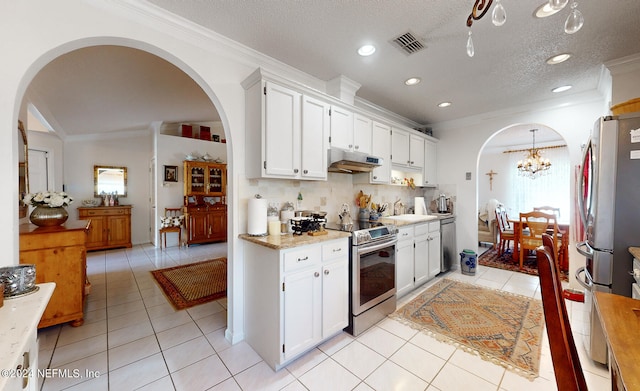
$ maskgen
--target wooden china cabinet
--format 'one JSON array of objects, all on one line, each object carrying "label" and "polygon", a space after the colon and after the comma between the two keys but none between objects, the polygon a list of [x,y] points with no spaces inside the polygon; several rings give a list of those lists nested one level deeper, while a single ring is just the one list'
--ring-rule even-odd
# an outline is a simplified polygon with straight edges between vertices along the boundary
[{"label": "wooden china cabinet", "polygon": [[227,241],[227,216],[226,193],[226,164],[200,161],[184,161],[184,203],[186,228],[187,232],[186,239],[187,244]]}]

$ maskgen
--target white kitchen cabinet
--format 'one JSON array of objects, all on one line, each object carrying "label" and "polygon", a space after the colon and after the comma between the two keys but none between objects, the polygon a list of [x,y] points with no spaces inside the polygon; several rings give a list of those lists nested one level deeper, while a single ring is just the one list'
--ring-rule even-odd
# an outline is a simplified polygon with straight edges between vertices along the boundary
[{"label": "white kitchen cabinet", "polygon": [[340,106],[332,105],[330,112],[330,143],[331,147],[335,147],[347,150],[355,150],[354,141],[354,127],[353,112]]},{"label": "white kitchen cabinet", "polygon": [[349,302],[348,285],[348,239],[340,239],[289,249],[277,250],[249,242],[245,243],[245,292],[246,340],[252,347],[273,369],[278,370],[305,352],[341,331],[348,325],[348,306]]},{"label": "white kitchen cabinet", "polygon": [[429,268],[428,279],[432,279],[438,274],[440,273],[441,261],[441,235],[440,220],[430,221],[428,224],[429,229],[428,240],[428,262]]},{"label": "white kitchen cabinet", "polygon": [[262,78],[257,74],[244,81],[246,110],[246,133],[247,141],[245,150],[247,178],[277,178],[311,180],[326,180],[327,175],[326,154],[329,126],[329,104],[325,102],[303,94],[299,91]]},{"label": "white kitchen cabinet", "polygon": [[408,167],[417,169],[421,169],[424,164],[424,137],[413,134],[408,131],[393,127],[392,130],[392,164],[404,167]]},{"label": "white kitchen cabinet", "polygon": [[398,232],[398,236],[396,264],[396,274],[397,296],[400,297],[412,291],[416,288],[435,277],[440,271],[440,222],[438,220],[425,223],[416,224],[399,227]]},{"label": "white kitchen cabinet", "polygon": [[354,145],[353,150],[364,153],[368,154],[372,154],[372,127],[373,121],[369,118],[365,116],[359,114],[355,114],[354,117],[353,145]]},{"label": "white kitchen cabinet", "polygon": [[370,175],[370,183],[388,184],[390,183],[391,161],[391,129],[388,125],[374,121],[372,122],[372,143],[371,154],[374,156],[383,158],[383,163],[381,166],[374,168]]},{"label": "white kitchen cabinet", "polygon": [[424,164],[423,179],[424,185],[429,186],[433,186],[437,185],[437,145],[434,141],[426,140],[424,142]]}]

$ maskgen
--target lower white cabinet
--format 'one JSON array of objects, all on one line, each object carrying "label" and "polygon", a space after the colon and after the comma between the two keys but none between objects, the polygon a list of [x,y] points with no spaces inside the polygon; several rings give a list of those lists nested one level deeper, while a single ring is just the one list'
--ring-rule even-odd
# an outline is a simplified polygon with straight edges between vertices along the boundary
[{"label": "lower white cabinet", "polygon": [[245,320],[246,340],[252,347],[271,367],[277,370],[330,337],[342,331],[348,324],[348,305],[349,301],[348,286],[348,239],[339,239],[311,245],[282,250],[274,250],[248,241],[245,245]]},{"label": "lower white cabinet", "polygon": [[397,296],[400,297],[408,293],[436,276],[440,271],[440,247],[441,243],[440,232],[440,221],[433,221],[400,227],[398,228],[398,238],[396,264],[396,274]]}]

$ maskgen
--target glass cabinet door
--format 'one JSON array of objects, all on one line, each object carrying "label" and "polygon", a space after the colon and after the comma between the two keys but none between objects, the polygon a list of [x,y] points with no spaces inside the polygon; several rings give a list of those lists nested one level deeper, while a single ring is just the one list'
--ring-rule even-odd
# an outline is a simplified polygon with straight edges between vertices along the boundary
[{"label": "glass cabinet door", "polygon": [[201,166],[191,166],[189,172],[189,181],[191,192],[191,194],[206,194],[205,179],[205,168]]},{"label": "glass cabinet door", "polygon": [[208,189],[207,193],[212,195],[215,194],[222,194],[224,185],[223,180],[223,168],[218,166],[208,166]]}]

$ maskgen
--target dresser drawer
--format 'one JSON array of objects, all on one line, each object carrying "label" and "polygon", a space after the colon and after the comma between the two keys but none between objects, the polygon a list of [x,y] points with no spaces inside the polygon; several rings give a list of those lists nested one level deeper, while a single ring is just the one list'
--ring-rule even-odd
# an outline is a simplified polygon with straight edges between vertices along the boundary
[{"label": "dresser drawer", "polygon": [[283,254],[283,268],[284,272],[288,272],[320,264],[321,258],[321,251],[320,246],[314,246],[310,248],[303,248],[289,251]]},{"label": "dresser drawer", "polygon": [[130,208],[122,208],[114,207],[112,208],[98,208],[94,209],[90,208],[83,209],[79,209],[79,215],[81,218],[84,217],[110,216],[117,215],[125,215],[130,214]]},{"label": "dresser drawer", "polygon": [[336,241],[325,244],[322,245],[322,260],[325,261],[335,259],[341,257],[347,257],[349,253],[348,240],[344,240]]}]

